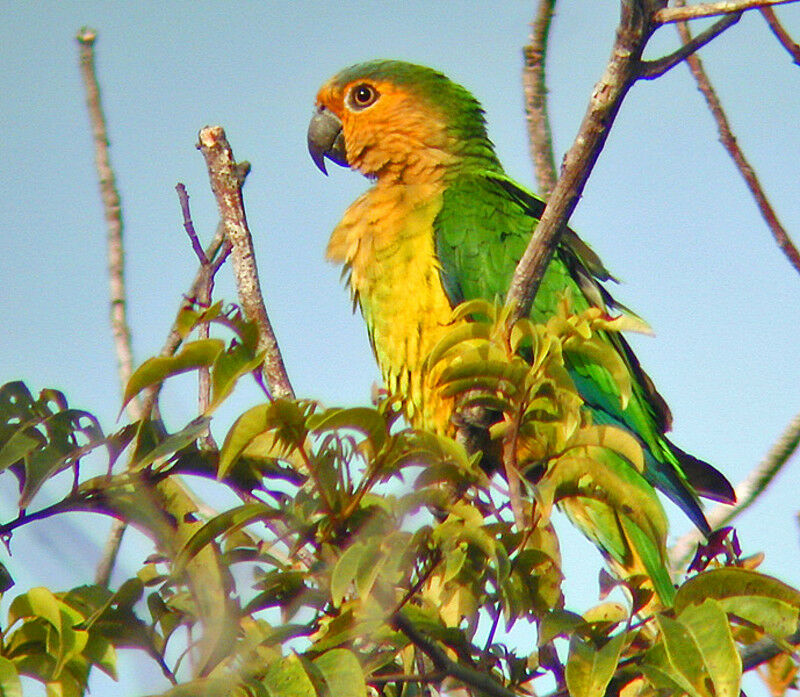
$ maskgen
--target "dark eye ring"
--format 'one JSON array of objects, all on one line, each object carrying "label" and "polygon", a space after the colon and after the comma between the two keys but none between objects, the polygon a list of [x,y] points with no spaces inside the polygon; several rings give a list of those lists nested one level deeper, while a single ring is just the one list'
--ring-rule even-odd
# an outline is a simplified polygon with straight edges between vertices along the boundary
[{"label": "dark eye ring", "polygon": [[354,87],[350,92],[352,105],[356,108],[361,109],[368,107],[376,101],[379,95],[376,89],[370,85],[362,83]]}]

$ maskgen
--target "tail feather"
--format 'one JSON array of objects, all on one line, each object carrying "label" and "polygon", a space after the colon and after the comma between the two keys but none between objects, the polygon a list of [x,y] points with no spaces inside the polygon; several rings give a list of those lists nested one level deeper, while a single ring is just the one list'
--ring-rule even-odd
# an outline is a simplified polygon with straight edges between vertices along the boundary
[{"label": "tail feather", "polygon": [[649,449],[644,448],[646,468],[644,475],[649,483],[664,494],[678,506],[689,518],[693,523],[706,537],[711,533],[711,529],[706,519],[696,494],[681,479],[671,464],[657,461]]},{"label": "tail feather", "polygon": [[732,486],[722,473],[710,464],[691,455],[670,443],[671,450],[677,457],[689,483],[697,492],[700,496],[723,503],[732,504],[736,503],[736,495]]}]

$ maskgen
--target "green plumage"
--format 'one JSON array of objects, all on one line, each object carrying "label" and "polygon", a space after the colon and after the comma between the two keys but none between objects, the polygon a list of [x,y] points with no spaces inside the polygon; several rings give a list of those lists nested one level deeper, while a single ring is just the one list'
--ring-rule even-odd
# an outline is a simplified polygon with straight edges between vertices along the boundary
[{"label": "green plumage", "polygon": [[[402,372],[382,365],[402,347],[381,345],[381,336],[420,346],[432,344],[418,335],[434,326],[430,317],[414,315],[425,304],[407,301],[401,292],[379,308],[371,296],[387,292],[385,278],[408,278],[420,268],[431,268],[442,289],[429,289],[430,274],[405,292],[444,294],[451,307],[473,298],[501,302],[544,207],[543,202],[504,174],[485,129],[482,107],[466,90],[432,69],[395,61],[376,61],[351,67],[333,78],[320,92],[317,109],[328,110],[342,119],[349,164],[378,180],[372,190],[352,207],[332,238],[329,255],[352,269],[351,286],[361,303],[384,375],[393,379]],[[602,363],[584,353],[568,352],[564,356],[567,369],[594,423],[622,428],[637,438],[645,454],[644,477],[620,455],[609,452],[602,461],[645,506],[661,511],[651,486],[658,488],[678,504],[705,534],[710,531],[698,503],[698,494],[726,501],[734,499],[730,485],[716,469],[676,448],[664,435],[670,426],[670,413],[625,341],[617,332],[602,335],[627,367],[633,387],[626,405],[616,380]],[[568,294],[574,313],[594,306],[613,314],[630,312],[615,302],[601,282],[613,279],[597,256],[570,230],[566,231],[553,255],[534,300],[530,318],[541,324],[556,313],[559,301]],[[577,496],[567,512],[588,537],[622,567],[631,566],[631,548],[635,549],[662,600],[669,602],[673,590],[664,563],[664,532],[644,531],[623,512]],[[393,241],[386,247],[409,267],[393,275],[380,251],[383,237]],[[351,90],[367,84],[374,99],[366,108],[354,103]],[[401,208],[410,221],[414,215],[430,229],[395,221]],[[375,246],[374,262],[358,258],[368,241]],[[318,164],[321,157],[311,129],[308,142]],[[392,334],[390,310],[405,327]],[[415,243],[403,242],[411,229],[417,237]],[[418,211],[437,211],[430,219],[419,215]],[[416,364],[407,370],[412,382],[418,368]],[[430,244],[419,244],[419,234],[428,235]],[[375,330],[382,321],[390,329]],[[414,200],[428,190],[427,199]],[[414,395],[400,395],[413,403]]]},{"label": "green plumage", "polygon": [[[529,240],[543,206],[542,202],[503,175],[492,172],[469,172],[453,178],[444,194],[443,206],[434,223],[435,247],[442,266],[442,284],[453,304],[476,298],[495,300],[504,297],[517,264]],[[676,502],[705,534],[709,529],[698,503],[692,479],[716,481],[718,490],[702,485],[698,488],[705,494],[724,499],[730,492],[726,481],[716,470],[674,448],[664,435],[670,421],[669,411],[641,368],[627,343],[617,335],[609,335],[608,339],[629,367],[634,380],[633,396],[623,410],[616,381],[603,367],[578,354],[566,355],[571,376],[597,423],[622,426],[637,436],[646,452],[646,479]],[[557,249],[547,269],[534,301],[531,318],[541,323],[554,313],[560,297],[569,291],[574,311],[579,312],[590,306],[621,310],[598,281],[611,277],[594,254],[573,233],[566,236]]]}]

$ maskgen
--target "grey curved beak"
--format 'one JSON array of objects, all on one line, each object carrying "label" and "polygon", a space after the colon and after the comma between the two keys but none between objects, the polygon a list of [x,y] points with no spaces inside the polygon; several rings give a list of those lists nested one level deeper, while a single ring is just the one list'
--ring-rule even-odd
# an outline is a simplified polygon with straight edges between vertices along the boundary
[{"label": "grey curved beak", "polygon": [[325,161],[326,157],[340,166],[348,166],[345,143],[340,119],[324,106],[319,106],[315,110],[308,128],[307,137],[308,149],[312,159],[318,168],[327,175]]}]

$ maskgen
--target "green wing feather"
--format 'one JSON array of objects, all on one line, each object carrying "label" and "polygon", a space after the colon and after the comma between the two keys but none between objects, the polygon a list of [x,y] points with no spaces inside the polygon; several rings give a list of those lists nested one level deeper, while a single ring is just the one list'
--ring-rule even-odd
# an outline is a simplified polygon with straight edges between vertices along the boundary
[{"label": "green wing feather", "polygon": [[[459,175],[451,181],[443,196],[443,206],[434,223],[435,247],[441,266],[441,281],[452,304],[475,298],[502,300],[508,288],[512,275],[544,208],[543,202],[502,174],[474,171]],[[633,394],[624,409],[616,382],[605,368],[583,355],[569,354],[566,358],[573,381],[597,423],[617,425],[636,435],[645,450],[645,479],[677,503],[705,534],[709,528],[698,503],[697,493],[724,501],[734,500],[734,494],[727,480],[709,464],[690,456],[671,444],[664,434],[671,422],[670,412],[623,337],[618,334],[607,334],[606,338],[624,361],[632,376]],[[570,293],[573,309],[579,312],[591,306],[633,314],[614,300],[600,282],[614,279],[593,252],[572,230],[567,230],[546,271],[531,310],[532,320],[544,322],[556,311],[557,303],[566,291]]]}]

